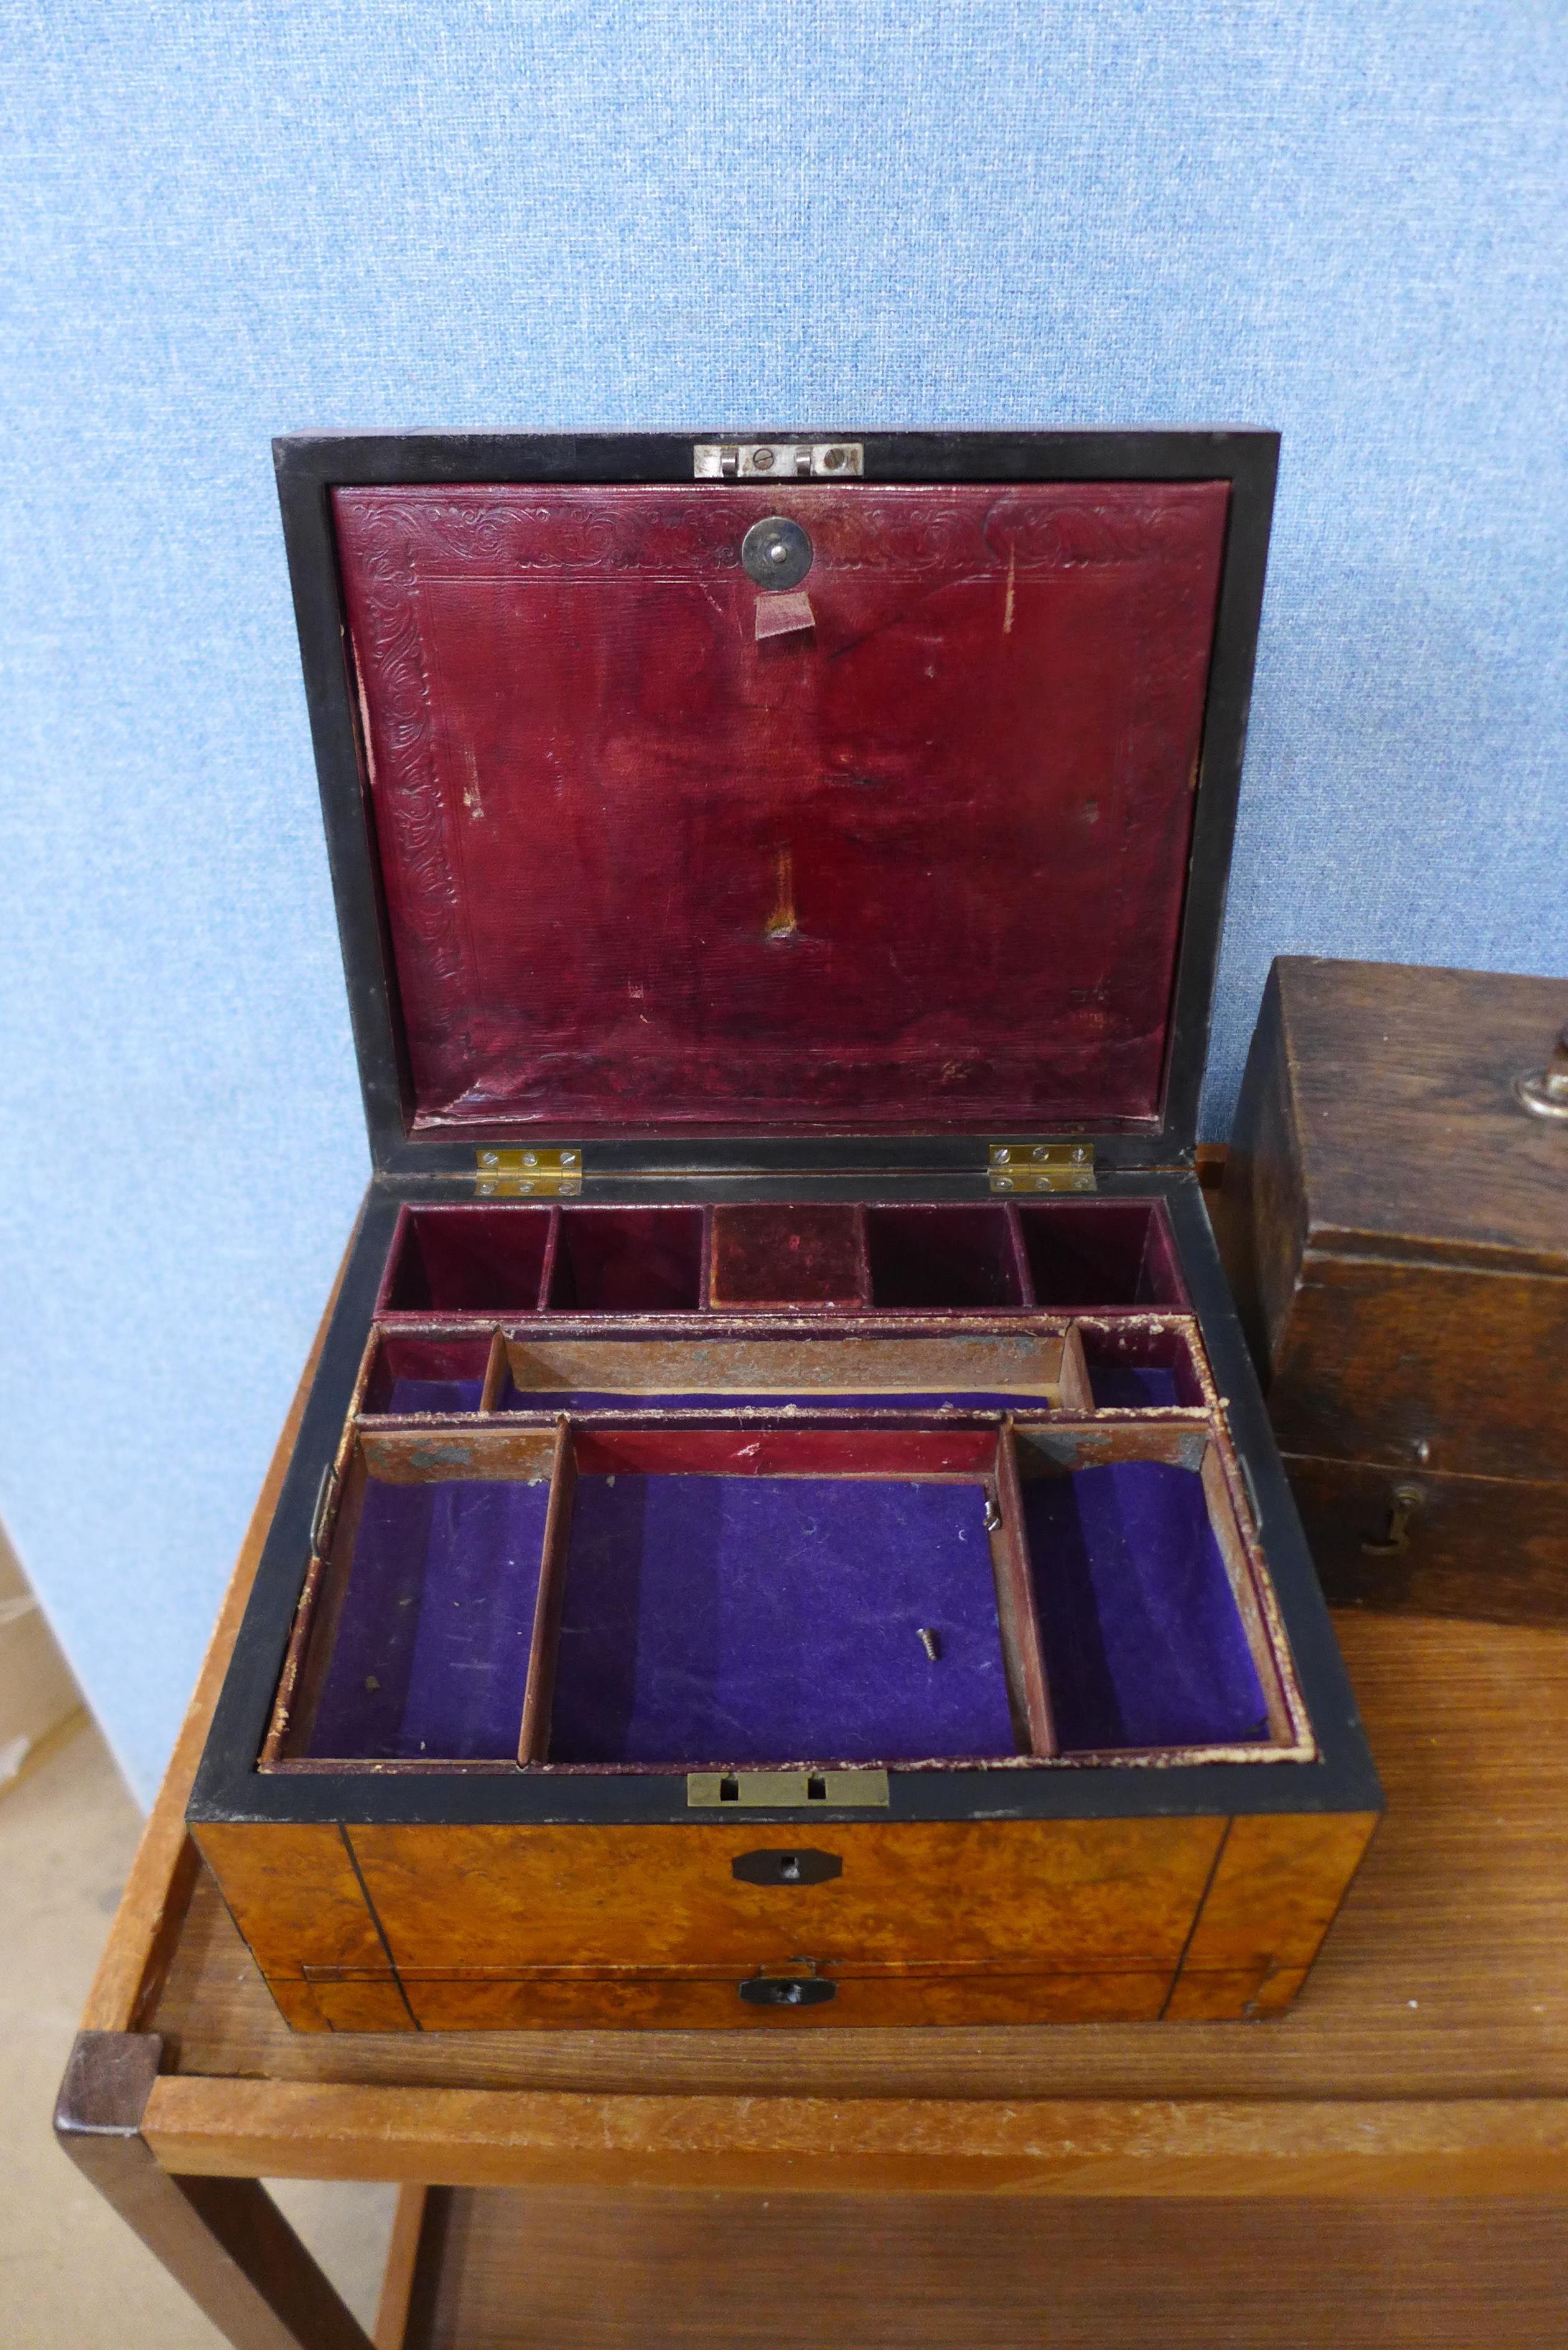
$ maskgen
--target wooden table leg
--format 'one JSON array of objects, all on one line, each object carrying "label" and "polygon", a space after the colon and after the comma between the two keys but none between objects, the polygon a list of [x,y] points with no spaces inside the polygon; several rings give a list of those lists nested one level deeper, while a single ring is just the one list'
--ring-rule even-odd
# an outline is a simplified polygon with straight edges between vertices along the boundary
[{"label": "wooden table leg", "polygon": [[161,2168],[141,2135],[141,2118],[158,2071],[163,2043],[157,2035],[90,2030],[78,2034],[54,2116],[57,2136],[67,2153],[236,2350],[374,2350],[368,2336],[265,2191],[254,2179],[175,2176]]},{"label": "wooden table leg", "polygon": [[430,2190],[421,2185],[406,2185],[400,2188],[385,2270],[374,2335],[376,2350],[404,2350],[411,2300],[414,2290]]}]

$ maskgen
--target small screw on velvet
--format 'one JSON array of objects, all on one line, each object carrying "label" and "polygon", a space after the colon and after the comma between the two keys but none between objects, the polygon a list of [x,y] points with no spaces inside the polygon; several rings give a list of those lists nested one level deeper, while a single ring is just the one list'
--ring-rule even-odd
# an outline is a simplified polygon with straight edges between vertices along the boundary
[{"label": "small screw on velvet", "polygon": [[939,1660],[940,1651],[937,1635],[933,1628],[922,1627],[919,1628],[919,1637],[929,1659],[934,1662]]}]

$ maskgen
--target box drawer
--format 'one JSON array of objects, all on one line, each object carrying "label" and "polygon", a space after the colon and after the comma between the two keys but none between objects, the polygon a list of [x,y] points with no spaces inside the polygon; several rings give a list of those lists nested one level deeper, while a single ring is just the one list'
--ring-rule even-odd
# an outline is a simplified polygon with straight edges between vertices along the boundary
[{"label": "box drawer", "polygon": [[1265,1959],[1229,1969],[1110,1969],[1044,1974],[971,1968],[931,1970],[843,1967],[805,1976],[769,1971],[731,1974],[565,1971],[522,1976],[359,1973],[268,1979],[268,1989],[295,2029],[341,2032],[653,2029],[658,2030],[962,2027],[977,2025],[1241,2020],[1280,2012],[1298,1992],[1307,1969]]},{"label": "box drawer", "polygon": [[1568,1620],[1568,1483],[1397,1471],[1373,1462],[1353,1462],[1285,1455],[1285,1464],[1324,1588],[1330,1604],[1427,1612],[1507,1623],[1559,1624]]},{"label": "box drawer", "polygon": [[[352,1826],[347,1837],[394,1965],[439,1972],[565,1966],[753,1968],[796,1961],[1013,1965],[1032,1974],[1103,1964],[1170,1970],[1178,1960],[1225,1831],[1221,1818],[1055,1821],[1052,1822],[719,1824],[607,1827]],[[825,1881],[755,1884],[734,1873],[748,1853],[797,1847],[826,1852],[841,1867]]]},{"label": "box drawer", "polygon": [[1441,1474],[1568,1483],[1568,1451],[1562,1444],[1564,1370],[1568,1364],[1568,1281],[1309,1253],[1303,1261],[1294,1304],[1273,1367],[1268,1407],[1282,1451],[1288,1454],[1374,1463]]},{"label": "box drawer", "polygon": [[[1171,1990],[1172,1972],[1147,1970],[1051,1975],[971,1972],[950,1975],[888,1972],[803,1978],[737,1976],[722,1979],[600,1977],[593,1980],[415,1978],[405,1981],[405,1995],[419,2028],[427,2031],[574,2028],[709,2029],[916,2026],[1092,2022],[1158,2021]],[[757,1997],[760,1988],[778,1996]]]},{"label": "box drawer", "polygon": [[[819,1904],[791,1911],[787,1898],[824,1893],[826,1883],[760,1887],[786,1905],[717,1923],[690,1899],[682,1914],[689,1956],[677,1955],[673,1930],[659,1955],[628,1956],[637,1920],[599,1903],[592,1949],[550,1911],[540,1852],[521,1856],[493,1842],[469,1842],[462,1875],[442,1877],[442,1854],[428,1856],[431,1883],[445,1883],[445,1915],[425,1932],[384,1856],[373,1872],[394,1929],[369,1904],[372,1876],[360,1866],[361,1921],[332,1904],[328,1836],[348,1855],[341,1831],[327,1831],[317,1847],[296,1834],[275,1856],[265,1825],[202,1832],[223,1870],[223,1893],[291,2026],[306,2031],[740,2027],[791,2020],[847,2024],[1221,2019],[1269,2013],[1288,2004],[1303,1981],[1355,1872],[1376,1815],[1302,1814],[1183,1821],[905,1824],[860,1833],[889,1850],[862,1850],[844,1833],[851,1899],[837,1918]],[[933,1907],[901,1914],[898,1869],[913,1867],[922,1844],[938,1854],[960,1833],[982,1838],[968,1887],[956,1889],[942,1948],[932,1930]],[[664,1917],[679,1911],[680,1867],[739,1856],[744,1830],[613,1830],[615,1836],[674,1836],[670,1850],[647,1854],[640,1881],[665,1896]],[[282,1918],[267,1906],[275,1872],[281,1868],[297,1894],[320,1893]],[[574,1854],[553,1881],[570,1893],[577,1874],[606,1855]],[[506,1917],[525,1917],[528,1887],[539,1907],[533,1933],[505,1929]],[[1173,1834],[1163,1863],[1152,1863],[1154,1831]],[[533,1960],[518,1954],[530,1941],[567,1957]],[[503,1832],[434,1831],[447,1844]],[[1150,1918],[1151,1883],[1167,1890],[1164,1913]],[[618,1853],[622,1874],[637,1882],[634,1849]],[[987,1938],[996,1946],[982,1956],[954,1954]],[[1120,1872],[1146,1862],[1141,1892]],[[994,1871],[1015,1871],[1018,1901]],[[696,1926],[725,1949],[698,1947]],[[424,1856],[399,1855],[400,1866],[423,1867]]]}]

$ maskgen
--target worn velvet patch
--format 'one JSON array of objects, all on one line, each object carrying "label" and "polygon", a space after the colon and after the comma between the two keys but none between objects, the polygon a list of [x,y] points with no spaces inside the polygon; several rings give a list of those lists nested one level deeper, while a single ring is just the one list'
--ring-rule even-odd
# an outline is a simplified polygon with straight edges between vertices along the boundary
[{"label": "worn velvet patch", "polygon": [[[580,1477],[576,1489],[554,1705],[551,1759],[562,1762],[660,1762],[702,1765],[850,1762],[1012,1753],[1013,1747],[982,1493],[978,1485],[895,1481],[628,1475]],[[933,1663],[918,1636],[922,1626],[935,1631],[939,1654]]]},{"label": "worn velvet patch", "polygon": [[1196,1471],[1158,1461],[1130,1461],[1031,1480],[1023,1488],[1033,1583],[1054,1711],[1063,1751],[1239,1742],[1267,1735],[1266,1705]]},{"label": "worn velvet patch", "polygon": [[348,1591],[311,1744],[313,1753],[328,1756],[502,1759],[516,1754],[549,1492],[547,1482],[462,1482],[399,1484],[372,1480],[367,1487]]}]

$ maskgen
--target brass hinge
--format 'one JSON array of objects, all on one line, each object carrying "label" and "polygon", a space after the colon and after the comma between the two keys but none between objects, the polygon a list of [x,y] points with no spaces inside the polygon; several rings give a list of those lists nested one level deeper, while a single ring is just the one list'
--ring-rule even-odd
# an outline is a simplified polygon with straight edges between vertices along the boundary
[{"label": "brass hinge", "polygon": [[1096,1188],[1093,1145],[1012,1143],[989,1146],[990,1189],[996,1192],[1093,1192]]},{"label": "brass hinge", "polygon": [[693,478],[772,482],[803,479],[839,480],[859,476],[863,473],[863,443],[838,441],[819,442],[730,443],[700,443],[693,446]]},{"label": "brass hinge", "polygon": [[501,1198],[568,1196],[581,1192],[584,1157],[580,1149],[481,1149],[477,1154],[475,1192],[480,1198]]}]

